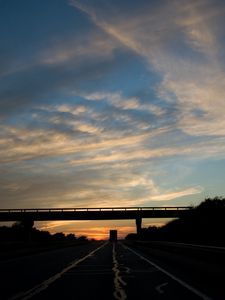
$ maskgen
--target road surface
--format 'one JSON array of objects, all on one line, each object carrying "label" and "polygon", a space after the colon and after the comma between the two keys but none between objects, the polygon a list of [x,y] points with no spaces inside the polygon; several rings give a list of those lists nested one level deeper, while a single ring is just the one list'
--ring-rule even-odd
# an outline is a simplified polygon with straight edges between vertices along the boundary
[{"label": "road surface", "polygon": [[[130,244],[120,242],[114,243],[106,242],[104,243],[90,243],[34,255],[27,257],[5,261],[0,263],[1,286],[0,295],[0,299],[8,299],[12,300],[27,299],[39,300],[52,299],[56,300],[59,299],[102,299],[106,300],[115,299],[121,300],[130,299],[150,299],[197,300],[201,299],[208,300],[220,300],[224,299],[223,289],[217,288],[217,283],[212,283],[212,289],[207,275],[205,284],[204,283],[205,278],[201,270],[197,269],[193,272],[202,276],[200,281],[202,285],[190,278],[190,273],[186,266],[187,260],[182,265],[180,255],[169,250],[162,251],[148,245]],[[213,266],[207,260],[206,264],[211,268]],[[170,265],[167,261],[171,256],[172,262]],[[195,261],[195,258],[191,255],[190,260]],[[200,266],[193,263],[193,268]],[[174,257],[178,257],[177,263]],[[212,282],[214,274],[212,270]],[[171,248],[164,245],[164,248]],[[156,253],[159,253],[158,258]]]}]

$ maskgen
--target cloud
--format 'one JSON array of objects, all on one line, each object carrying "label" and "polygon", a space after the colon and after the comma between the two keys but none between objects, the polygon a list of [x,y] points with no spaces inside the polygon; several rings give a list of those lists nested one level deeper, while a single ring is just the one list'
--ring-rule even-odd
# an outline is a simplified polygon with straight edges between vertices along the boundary
[{"label": "cloud", "polygon": [[80,35],[78,30],[74,36],[70,36],[65,39],[64,36],[59,36],[46,42],[44,47],[40,46],[34,49],[30,59],[30,54],[28,55],[27,60],[23,58],[23,62],[14,65],[14,68],[6,68],[1,77],[0,90],[0,100],[1,116],[7,117],[14,113],[28,111],[38,104],[54,103],[57,99],[69,94],[71,90],[76,91],[77,94],[81,92],[83,83],[87,89],[87,82],[99,81],[118,67],[127,62],[120,60],[118,50],[121,46],[103,33],[95,31],[87,32],[85,36]]},{"label": "cloud", "polygon": [[[222,121],[224,112],[224,82],[225,74],[221,66],[219,54],[222,46],[218,39],[218,26],[215,26],[216,20],[220,23],[225,7],[210,1],[195,1],[183,2],[171,1],[169,5],[160,2],[158,6],[151,10],[148,6],[138,14],[134,15],[132,10],[129,11],[130,18],[124,17],[124,10],[119,14],[112,14],[108,18],[108,7],[104,5],[102,9],[98,9],[92,5],[78,1],[71,1],[71,4],[82,11],[89,16],[93,23],[110,36],[116,39],[122,44],[132,50],[139,55],[146,59],[150,68],[154,68],[156,72],[160,74],[163,79],[158,89],[158,96],[165,100],[172,97],[175,102],[180,113],[178,128],[191,135],[224,135],[224,125]],[[131,99],[130,102],[118,101],[114,94],[114,105],[119,105],[123,109],[133,108],[140,110],[141,106],[137,99]],[[179,55],[179,52],[171,51],[171,41],[176,35],[177,49],[184,43],[185,51],[183,55]],[[102,95],[92,95],[95,100]],[[196,113],[197,110],[202,111],[202,115]]]},{"label": "cloud", "polygon": [[161,107],[150,103],[145,104],[141,103],[141,99],[137,98],[139,97],[135,97],[127,98],[122,96],[121,93],[117,92],[112,93],[106,92],[97,92],[89,94],[85,95],[84,93],[83,97],[88,100],[104,100],[106,101],[115,107],[124,110],[136,110],[136,111],[140,110],[147,111],[158,116],[162,116],[165,112]]},{"label": "cloud", "polygon": [[52,65],[61,65],[67,63],[73,63],[87,59],[89,60],[94,58],[99,61],[103,61],[110,58],[113,58],[115,49],[116,51],[119,47],[119,44],[114,40],[105,35],[101,32],[91,30],[91,32],[86,32],[85,36],[79,36],[73,39],[71,37],[65,41],[66,40],[55,41],[46,48],[42,50],[39,54],[39,61],[41,64]]},{"label": "cloud", "polygon": [[[136,134],[129,136],[120,135],[122,136],[109,136],[105,135],[104,138],[100,135],[100,131],[95,127],[84,123],[84,124],[77,122],[77,129],[79,129],[81,133],[94,133],[94,137],[90,136],[87,143],[87,137],[85,138],[81,135],[71,137],[70,135],[61,133],[56,130],[36,129],[31,130],[26,128],[21,128],[2,126],[2,136],[5,137],[1,140],[2,148],[0,148],[1,158],[2,163],[45,157],[45,158],[52,157],[62,156],[79,153],[86,153],[90,154],[90,151],[99,151],[112,150],[121,147],[126,147],[134,145],[137,146],[145,140],[149,135],[149,133]],[[8,152],[4,150],[8,148]]]},{"label": "cloud", "polygon": [[196,135],[200,136],[209,135],[225,135],[223,116],[225,112],[225,105],[224,96],[225,90],[224,86],[225,80],[225,75],[221,72],[215,72],[213,70],[205,73],[205,75],[201,74],[203,79],[198,80],[190,79],[189,81],[179,80],[175,81],[171,80],[167,80],[161,84],[161,92],[165,93],[170,92],[178,101],[177,105],[180,107],[180,114],[179,121],[177,125],[179,127],[185,132],[191,135]]},{"label": "cloud", "polygon": [[[174,138],[174,128],[168,127],[156,129],[149,131],[139,129],[128,135],[126,130],[121,132],[120,126],[112,130],[106,128],[99,122],[93,123],[88,120],[82,119],[75,120],[66,118],[62,119],[54,118],[49,120],[57,125],[59,121],[60,127],[65,127],[69,124],[71,131],[59,131],[58,128],[41,129],[33,128],[18,128],[10,126],[1,126],[1,140],[0,145],[1,163],[17,162],[36,159],[47,159],[60,157],[68,162],[72,166],[93,166],[124,162],[151,160],[158,158],[162,158],[180,156],[204,158],[218,156],[222,157],[224,152],[223,123],[218,121],[221,129],[221,133],[218,129],[217,123],[215,129],[216,137],[210,140],[193,140],[187,139],[180,142]],[[190,115],[187,111],[187,126],[185,123],[184,111],[179,122],[181,128],[188,133],[192,129],[195,135],[203,135],[205,130],[208,135],[210,128],[205,128],[207,123],[206,121],[201,126],[199,121],[195,123],[195,118],[190,126],[189,121]],[[174,145],[160,144],[159,142],[170,135]],[[77,110],[70,107],[73,115],[77,116]],[[59,107],[55,108],[59,110],[67,110],[67,107]],[[79,114],[86,110],[78,107]],[[217,138],[220,133],[222,138]],[[134,126],[131,121],[130,126]]]},{"label": "cloud", "polygon": [[192,187],[182,190],[178,191],[168,192],[153,196],[151,196],[151,200],[156,201],[166,201],[178,198],[185,196],[198,194],[203,192],[203,191],[202,187],[198,186],[199,187]]},{"label": "cloud", "polygon": [[176,23],[181,27],[187,38],[187,43],[190,43],[190,46],[200,52],[205,54],[206,56],[210,56],[211,59],[215,58],[218,54],[217,50],[220,47],[218,42],[216,28],[214,21],[216,18],[217,20],[223,16],[225,9],[225,7],[218,3],[207,0],[208,1],[189,1],[189,3],[185,5],[179,3],[175,4],[176,7],[179,13],[178,17],[176,19]]}]

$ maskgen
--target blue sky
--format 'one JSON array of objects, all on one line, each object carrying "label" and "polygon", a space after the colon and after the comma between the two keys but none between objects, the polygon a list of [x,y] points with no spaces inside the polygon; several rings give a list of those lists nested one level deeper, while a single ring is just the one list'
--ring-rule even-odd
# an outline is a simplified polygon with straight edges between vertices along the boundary
[{"label": "blue sky", "polygon": [[[51,0],[44,1],[26,0],[0,0],[0,7],[0,150],[1,169],[0,178],[1,208],[132,206],[165,206],[198,204],[206,197],[225,196],[223,180],[225,171],[225,66],[224,62],[225,20],[225,1],[200,0],[170,1],[105,1]],[[47,223],[44,227],[70,231],[72,225]],[[88,229],[89,224],[79,223],[81,233]],[[127,231],[131,224],[126,223]]]}]

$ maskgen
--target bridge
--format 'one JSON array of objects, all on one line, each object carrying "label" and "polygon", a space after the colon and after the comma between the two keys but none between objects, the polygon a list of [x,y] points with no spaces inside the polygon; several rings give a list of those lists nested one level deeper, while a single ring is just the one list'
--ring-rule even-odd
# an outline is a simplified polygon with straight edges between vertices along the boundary
[{"label": "bridge", "polygon": [[0,221],[35,221],[78,220],[123,220],[132,219],[136,220],[137,234],[141,231],[142,218],[177,218],[185,216],[191,213],[192,207],[180,206],[182,207],[115,207],[93,208],[46,208],[24,209],[0,209]]}]

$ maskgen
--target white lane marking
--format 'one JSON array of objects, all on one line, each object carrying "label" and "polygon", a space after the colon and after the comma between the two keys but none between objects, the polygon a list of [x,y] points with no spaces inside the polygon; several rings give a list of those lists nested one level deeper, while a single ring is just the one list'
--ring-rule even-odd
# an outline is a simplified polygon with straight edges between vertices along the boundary
[{"label": "white lane marking", "polygon": [[168,244],[175,245],[180,246],[178,245],[186,246],[190,246],[194,248],[202,248],[206,249],[219,250],[225,250],[225,247],[207,245],[193,244],[178,242],[180,243],[176,242],[160,242],[160,243],[153,241],[153,245],[154,243],[157,244],[157,243],[160,244],[164,245]]},{"label": "white lane marking", "polygon": [[127,246],[123,245],[122,245],[124,248],[129,250],[139,257],[140,258],[156,268],[157,269],[165,274],[180,284],[184,287],[191,291],[191,292],[195,294],[204,300],[211,300],[213,299],[209,297],[200,291],[195,288],[191,286],[187,283],[180,279],[156,264],[143,256],[134,250]]},{"label": "white lane marking", "polygon": [[123,300],[127,299],[127,296],[122,286],[126,286],[126,282],[122,279],[120,275],[119,264],[117,260],[116,255],[115,243],[113,243],[112,258],[113,256],[113,267],[112,269],[114,273],[114,282],[115,290],[113,294],[115,299],[119,300]]},{"label": "white lane marking", "polygon": [[168,282],[166,282],[164,283],[159,285],[154,288],[156,289],[158,293],[163,294],[164,292],[164,290],[162,288],[166,286],[167,284],[168,286]]},{"label": "white lane marking", "polygon": [[104,244],[92,251],[88,254],[82,258],[74,261],[69,265],[63,269],[63,270],[49,278],[41,283],[26,291],[15,295],[8,299],[11,300],[26,300],[31,298],[39,293],[44,290],[48,288],[50,284],[51,284],[61,277],[62,275],[71,269],[77,266],[77,265],[93,255],[94,254],[99,250],[105,246],[108,242],[104,243]]}]

